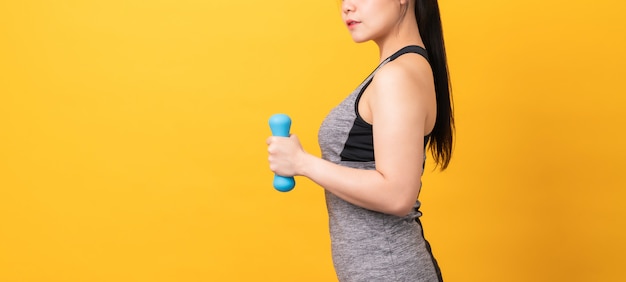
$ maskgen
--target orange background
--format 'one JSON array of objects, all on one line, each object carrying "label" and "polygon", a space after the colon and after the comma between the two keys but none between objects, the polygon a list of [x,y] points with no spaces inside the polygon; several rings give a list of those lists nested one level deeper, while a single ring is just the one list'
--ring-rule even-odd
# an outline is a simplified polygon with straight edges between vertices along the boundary
[{"label": "orange background", "polygon": [[[373,44],[354,45],[340,20],[338,1],[203,1],[181,0],[37,1],[0,1],[0,281],[335,281],[329,249],[327,219],[322,190],[305,178],[297,178],[297,188],[289,193],[274,192],[266,159],[267,120],[272,113],[285,112],[294,119],[292,131],[299,134],[306,149],[318,155],[317,128],[328,111],[355,87],[377,64],[377,50]],[[625,94],[626,6],[622,1],[464,1],[440,1],[448,50],[458,127],[454,161],[445,173],[426,170],[422,195],[425,231],[448,281],[626,281],[623,269],[626,176]]]}]

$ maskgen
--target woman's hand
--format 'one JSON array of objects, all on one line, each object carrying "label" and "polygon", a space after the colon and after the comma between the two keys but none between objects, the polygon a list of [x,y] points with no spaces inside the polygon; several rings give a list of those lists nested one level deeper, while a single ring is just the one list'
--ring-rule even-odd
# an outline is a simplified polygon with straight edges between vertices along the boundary
[{"label": "woman's hand", "polygon": [[272,136],[267,139],[269,158],[269,162],[270,170],[278,175],[287,177],[299,175],[302,175],[302,165],[303,158],[308,154],[304,151],[298,138],[294,133],[288,137],[282,137]]}]

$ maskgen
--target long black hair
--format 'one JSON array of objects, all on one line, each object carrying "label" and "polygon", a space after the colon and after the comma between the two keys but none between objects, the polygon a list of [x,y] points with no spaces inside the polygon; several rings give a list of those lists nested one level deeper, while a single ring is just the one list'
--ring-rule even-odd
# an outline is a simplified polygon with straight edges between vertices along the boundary
[{"label": "long black hair", "polygon": [[453,105],[446,54],[439,8],[437,0],[416,0],[415,5],[415,15],[422,40],[427,51],[431,67],[433,72],[437,106],[437,111],[436,122],[433,130],[430,135],[428,147],[432,154],[437,165],[443,170],[447,168],[452,157],[453,139],[455,127],[453,111]]}]

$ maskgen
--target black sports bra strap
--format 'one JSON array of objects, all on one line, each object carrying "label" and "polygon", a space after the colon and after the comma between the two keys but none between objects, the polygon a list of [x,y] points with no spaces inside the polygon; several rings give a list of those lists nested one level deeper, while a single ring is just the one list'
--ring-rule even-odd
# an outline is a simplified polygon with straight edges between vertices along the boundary
[{"label": "black sports bra strap", "polygon": [[409,53],[416,53],[422,56],[428,61],[429,61],[428,55],[426,50],[423,47],[415,45],[409,45],[399,50],[389,57],[389,61],[392,61],[404,54]]}]

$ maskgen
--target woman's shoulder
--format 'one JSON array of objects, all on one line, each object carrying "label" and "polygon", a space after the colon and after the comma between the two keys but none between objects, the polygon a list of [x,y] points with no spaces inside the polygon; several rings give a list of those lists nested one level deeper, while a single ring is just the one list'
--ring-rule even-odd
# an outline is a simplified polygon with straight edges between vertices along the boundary
[{"label": "woman's shoulder", "polygon": [[373,78],[370,86],[377,92],[384,92],[386,97],[392,93],[413,93],[434,90],[434,84],[432,70],[427,60],[419,54],[409,53],[401,56],[394,60],[387,63],[380,67]]}]

